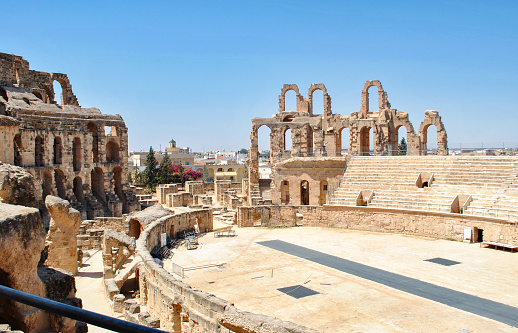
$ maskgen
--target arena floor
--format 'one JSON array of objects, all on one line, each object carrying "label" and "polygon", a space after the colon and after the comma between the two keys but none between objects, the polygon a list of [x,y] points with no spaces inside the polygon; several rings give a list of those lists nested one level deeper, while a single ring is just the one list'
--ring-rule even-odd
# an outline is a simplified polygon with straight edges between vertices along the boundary
[{"label": "arena floor", "polygon": [[[213,294],[234,303],[241,310],[273,316],[325,332],[518,332],[512,320],[494,320],[475,314],[441,303],[439,298],[432,300],[390,287],[380,281],[376,282],[313,261],[266,246],[266,241],[277,240],[349,261],[377,272],[395,273],[403,278],[403,283],[422,284],[446,288],[463,293],[502,304],[502,319],[516,312],[518,305],[518,254],[483,248],[478,245],[420,237],[316,227],[298,227],[294,228],[236,228],[236,236],[215,238],[211,232],[198,239],[201,245],[197,250],[177,249],[173,258],[164,262],[164,268],[171,271],[173,261],[185,269],[185,276],[182,280],[193,287]],[[459,263],[448,266],[426,260],[440,258]]]}]

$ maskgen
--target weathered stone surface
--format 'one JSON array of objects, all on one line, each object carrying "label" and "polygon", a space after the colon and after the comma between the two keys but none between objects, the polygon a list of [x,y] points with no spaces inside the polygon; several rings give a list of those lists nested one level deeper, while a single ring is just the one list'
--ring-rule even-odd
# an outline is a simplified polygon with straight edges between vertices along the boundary
[{"label": "weathered stone surface", "polygon": [[[0,203],[0,281],[3,285],[38,296],[45,297],[45,288],[37,274],[37,268],[40,257],[40,253],[44,247],[45,234],[38,209]],[[48,318],[44,312],[36,311],[31,307],[0,298],[0,316],[9,319],[9,323],[13,328],[28,331],[44,328],[48,325]]]},{"label": "weathered stone surface", "polygon": [[51,266],[64,269],[76,274],[78,269],[77,254],[77,231],[81,225],[81,221],[80,212],[72,208],[69,202],[57,197],[48,195],[45,201],[46,206],[51,216],[50,226],[47,241],[49,245],[49,253],[46,264]]},{"label": "weathered stone surface", "polygon": [[0,202],[9,204],[26,206],[31,207],[36,207],[35,196],[34,197],[35,189],[33,176],[23,168],[0,162]]},{"label": "weathered stone surface", "polygon": [[254,314],[237,310],[235,307],[228,307],[220,319],[221,325],[235,332],[252,333],[316,333],[317,331],[289,322],[283,321],[277,318]]},{"label": "weathered stone surface", "polygon": [[45,266],[39,266],[38,269],[38,275],[45,286],[46,298],[57,301],[62,302],[68,298],[74,297],[76,292],[75,281],[74,277],[71,273],[67,271],[62,269]]},{"label": "weathered stone surface", "polygon": [[132,220],[138,220],[144,229],[148,224],[149,224],[157,220],[162,217],[174,214],[171,211],[165,208],[160,204],[156,204],[153,206],[149,207],[142,211],[138,212],[134,212],[129,215],[127,219],[128,223]]}]

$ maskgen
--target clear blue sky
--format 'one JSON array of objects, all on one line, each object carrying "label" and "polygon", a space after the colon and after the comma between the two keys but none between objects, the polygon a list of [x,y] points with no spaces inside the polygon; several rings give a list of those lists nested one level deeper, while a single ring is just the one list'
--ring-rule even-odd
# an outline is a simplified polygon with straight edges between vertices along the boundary
[{"label": "clear blue sky", "polygon": [[417,131],[427,109],[438,109],[448,130],[449,143],[506,142],[518,143],[517,127],[518,123],[518,1],[165,1],[18,1],[3,0],[0,52],[22,55],[35,70],[67,73],[81,105],[100,108],[103,113],[122,114],[129,129],[129,150],[148,150],[151,144],[156,150],[174,137],[179,146],[189,146],[197,150],[235,149],[248,148],[252,117],[271,117],[278,109],[278,96],[284,83],[296,83],[304,96],[311,83],[325,83],[332,100],[333,112],[347,115],[360,109],[360,91],[366,80],[381,80],[393,108],[408,112]]}]

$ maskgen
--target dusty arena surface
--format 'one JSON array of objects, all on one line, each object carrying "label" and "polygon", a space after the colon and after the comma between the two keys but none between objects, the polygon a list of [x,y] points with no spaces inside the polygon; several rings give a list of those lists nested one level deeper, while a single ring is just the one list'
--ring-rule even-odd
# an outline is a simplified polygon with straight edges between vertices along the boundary
[{"label": "dusty arena surface", "polygon": [[[296,227],[292,228],[236,228],[236,236],[215,238],[213,233],[208,233],[199,239],[201,245],[197,250],[177,249],[172,259],[164,262],[164,268],[171,272],[173,262],[185,269],[183,281],[198,289],[211,293],[233,303],[242,310],[273,316],[325,332],[518,332],[518,328],[414,295],[260,245],[260,241],[277,240],[304,247],[375,268],[514,307],[518,307],[518,289],[515,278],[518,273],[518,254],[478,247],[479,245],[429,238],[318,227]],[[425,260],[441,258],[460,263],[447,266]]]}]

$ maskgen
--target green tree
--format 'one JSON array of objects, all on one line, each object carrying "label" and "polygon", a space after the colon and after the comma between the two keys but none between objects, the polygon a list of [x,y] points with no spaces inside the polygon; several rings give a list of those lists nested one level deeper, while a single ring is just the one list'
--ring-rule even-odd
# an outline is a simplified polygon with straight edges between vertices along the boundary
[{"label": "green tree", "polygon": [[248,150],[244,148],[243,148],[238,152],[241,154],[248,154]]},{"label": "green tree", "polygon": [[401,155],[406,155],[407,153],[407,144],[405,138],[402,138],[400,144],[398,146],[398,154]]},{"label": "green tree", "polygon": [[170,159],[167,153],[166,153],[160,164],[159,173],[158,171],[160,180],[159,183],[162,184],[168,184],[172,183],[173,179],[171,171],[172,164]]},{"label": "green tree", "polygon": [[155,157],[154,151],[152,147],[150,147],[150,149],[146,159],[146,166],[144,180],[146,185],[152,189],[156,187],[158,175],[156,174],[158,173],[157,166],[157,161]]}]

